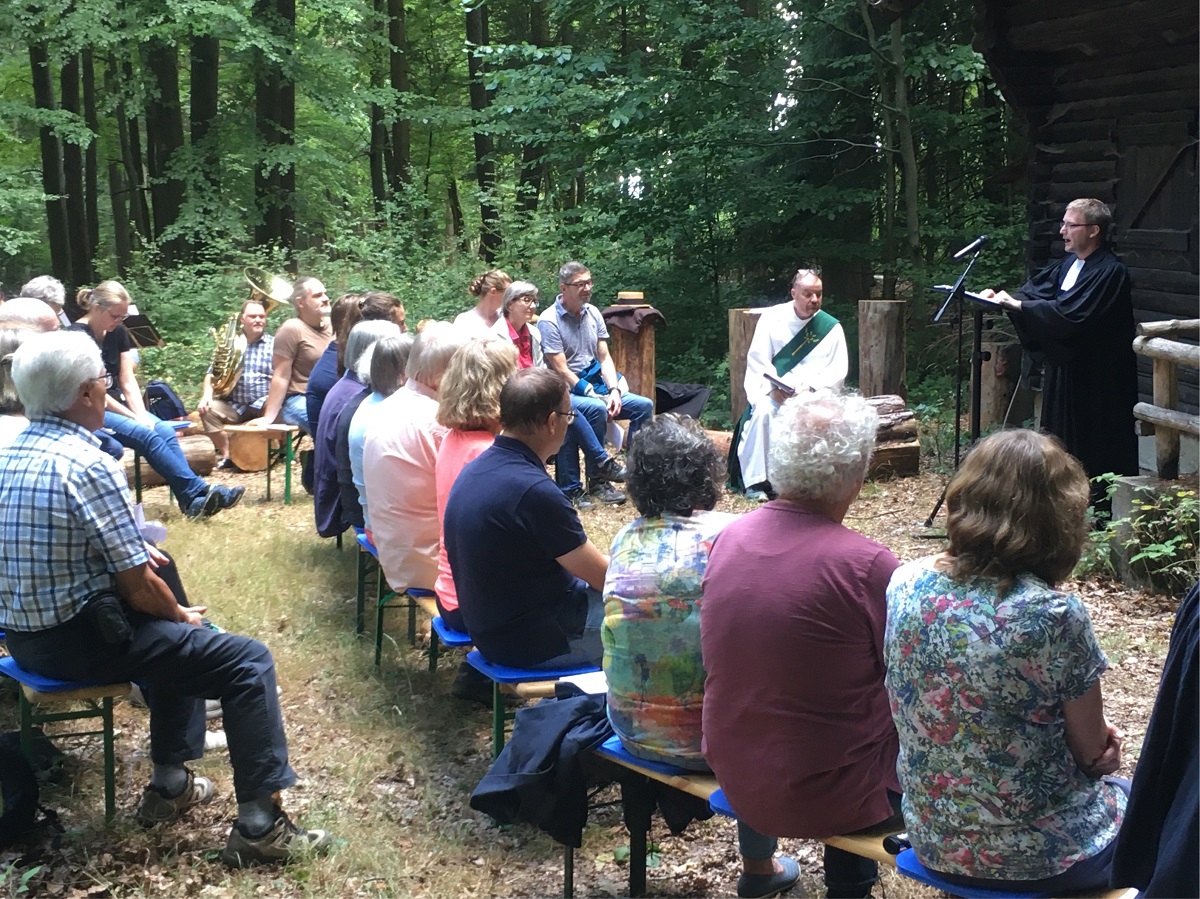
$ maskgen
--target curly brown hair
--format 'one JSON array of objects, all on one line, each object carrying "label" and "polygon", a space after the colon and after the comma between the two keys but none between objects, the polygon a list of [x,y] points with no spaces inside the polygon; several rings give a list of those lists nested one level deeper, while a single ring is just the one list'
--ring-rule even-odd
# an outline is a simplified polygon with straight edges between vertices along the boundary
[{"label": "curly brown hair", "polygon": [[1031,573],[1052,586],[1067,577],[1079,560],[1087,533],[1086,512],[1089,501],[1089,482],[1081,465],[1054,437],[1024,429],[1011,429],[992,434],[973,449],[948,486],[946,497],[950,546],[940,567],[954,580],[962,581],[977,577],[997,578],[1001,594],[1008,590],[1020,574]]}]

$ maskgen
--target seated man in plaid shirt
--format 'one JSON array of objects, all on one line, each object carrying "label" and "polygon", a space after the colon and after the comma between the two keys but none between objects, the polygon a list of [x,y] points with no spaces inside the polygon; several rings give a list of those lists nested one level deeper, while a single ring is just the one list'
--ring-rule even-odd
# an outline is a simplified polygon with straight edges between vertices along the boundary
[{"label": "seated man in plaid shirt", "polygon": [[145,825],[171,822],[215,794],[211,780],[193,775],[183,764],[202,755],[205,730],[204,699],[221,699],[239,811],[221,860],[232,867],[286,860],[300,852],[323,848],[331,841],[326,832],[297,828],[280,809],[276,793],[294,783],[277,696],[274,663],[269,650],[258,641],[202,627],[203,607],[184,608],[153,569],[155,563],[136,526],[123,470],[99,449],[92,432],[102,426],[107,377],[98,346],[86,334],[58,332],[29,338],[12,357],[12,378],[31,424],[0,455],[0,620],[11,656],[24,668],[51,678],[96,683],[133,681],[149,688],[152,775],[136,814]]},{"label": "seated man in plaid shirt", "polygon": [[242,334],[246,340],[241,374],[227,395],[214,395],[213,371],[210,367],[204,378],[202,395],[197,407],[205,432],[213,442],[218,454],[216,468],[223,469],[233,467],[229,457],[229,437],[224,429],[227,424],[240,424],[261,416],[269,391],[273,370],[273,354],[274,338],[266,333],[267,313],[263,305],[256,301],[250,300],[243,304],[240,320]]}]

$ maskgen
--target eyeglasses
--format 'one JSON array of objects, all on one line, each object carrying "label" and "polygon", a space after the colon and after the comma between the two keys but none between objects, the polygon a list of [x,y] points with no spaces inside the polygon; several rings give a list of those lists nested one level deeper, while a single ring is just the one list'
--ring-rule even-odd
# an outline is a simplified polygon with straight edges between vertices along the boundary
[{"label": "eyeglasses", "polygon": [[593,285],[593,281],[591,278],[574,282],[570,282],[563,285],[564,287],[579,288],[591,287]]},{"label": "eyeglasses", "polygon": [[129,313],[118,315],[112,312],[111,309],[106,308],[104,311],[114,322],[121,323],[128,319]]},{"label": "eyeglasses", "polygon": [[1069,222],[1064,220],[1060,224],[1060,230],[1081,227],[1090,227],[1092,223],[1079,223]]},{"label": "eyeglasses", "polygon": [[568,426],[575,421],[577,416],[577,411],[573,408],[566,411],[555,410],[555,414],[566,417]]},{"label": "eyeglasses", "polygon": [[104,381],[105,385],[105,389],[107,390],[112,388],[114,382],[112,374],[106,372],[105,374],[96,377],[90,380]]},{"label": "eyeglasses", "polygon": [[531,295],[519,296],[511,302],[517,302],[525,304],[535,309],[538,307],[538,299]]}]

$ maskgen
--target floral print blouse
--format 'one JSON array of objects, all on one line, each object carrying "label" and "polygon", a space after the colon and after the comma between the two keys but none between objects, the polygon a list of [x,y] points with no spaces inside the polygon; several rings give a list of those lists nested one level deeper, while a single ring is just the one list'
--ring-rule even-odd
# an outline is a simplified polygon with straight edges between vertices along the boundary
[{"label": "floral print blouse", "polygon": [[890,580],[885,638],[886,686],[901,745],[896,769],[904,792],[903,811],[911,843],[922,863],[935,871],[972,877],[1020,880],[1051,877],[1103,849],[1117,834],[1127,800],[1116,784],[1088,778],[1076,765],[1066,743],[1062,703],[1084,696],[1108,666],[1079,597],[1052,589],[1034,575],[1022,575],[1003,597],[997,596],[995,580],[982,578],[963,583],[951,581],[929,558],[901,566]]},{"label": "floral print blouse", "polygon": [[735,516],[726,513],[697,511],[688,517],[671,514],[636,519],[615,535],[604,588],[605,616],[601,633],[604,646],[603,666],[608,682],[608,717],[623,743],[636,755],[640,749],[644,757],[669,756],[692,762],[701,762],[701,731],[704,679],[700,633],[701,587],[714,539]]}]

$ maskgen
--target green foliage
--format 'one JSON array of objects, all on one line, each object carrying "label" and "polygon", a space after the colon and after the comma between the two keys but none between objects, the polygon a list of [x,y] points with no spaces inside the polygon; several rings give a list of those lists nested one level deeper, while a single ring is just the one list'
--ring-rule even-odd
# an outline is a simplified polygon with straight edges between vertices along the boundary
[{"label": "green foliage", "polygon": [[1140,491],[1134,499],[1132,513],[1124,524],[1128,529],[1123,544],[1130,553],[1129,564],[1134,571],[1147,579],[1151,586],[1161,592],[1174,595],[1181,594],[1196,581],[1200,573],[1197,557],[1197,548],[1200,543],[1200,502],[1195,488],[1180,485],[1158,492]]}]

